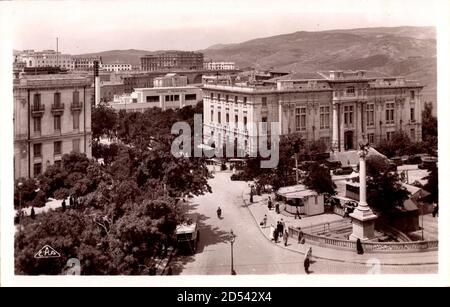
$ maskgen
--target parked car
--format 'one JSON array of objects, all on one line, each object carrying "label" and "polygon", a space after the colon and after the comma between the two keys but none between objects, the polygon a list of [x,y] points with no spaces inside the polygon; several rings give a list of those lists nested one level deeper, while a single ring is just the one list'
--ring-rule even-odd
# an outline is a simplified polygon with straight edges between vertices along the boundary
[{"label": "parked car", "polygon": [[348,175],[352,173],[353,172],[353,168],[348,166],[346,167],[342,167],[334,170],[333,173],[335,175]]},{"label": "parked car", "polygon": [[408,161],[407,159],[406,164],[412,165],[415,164],[420,164],[422,161],[422,159],[420,155],[411,155],[413,156],[409,156]]},{"label": "parked car", "polygon": [[330,170],[334,170],[342,167],[342,163],[339,161],[331,161],[327,160],[326,159],[325,164]]}]

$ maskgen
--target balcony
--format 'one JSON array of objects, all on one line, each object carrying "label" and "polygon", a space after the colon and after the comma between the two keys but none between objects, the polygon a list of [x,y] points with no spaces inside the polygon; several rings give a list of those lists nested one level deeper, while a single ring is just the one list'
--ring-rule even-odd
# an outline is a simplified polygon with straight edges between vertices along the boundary
[{"label": "balcony", "polygon": [[72,102],[70,107],[72,112],[77,111],[81,111],[82,107],[82,106],[81,102]]},{"label": "balcony", "polygon": [[38,104],[40,105],[31,105],[31,113],[32,117],[42,117],[45,111],[45,105],[44,105]]},{"label": "balcony", "polygon": [[61,103],[57,104],[52,104],[51,109],[52,114],[55,115],[61,115],[64,111],[64,103]]}]

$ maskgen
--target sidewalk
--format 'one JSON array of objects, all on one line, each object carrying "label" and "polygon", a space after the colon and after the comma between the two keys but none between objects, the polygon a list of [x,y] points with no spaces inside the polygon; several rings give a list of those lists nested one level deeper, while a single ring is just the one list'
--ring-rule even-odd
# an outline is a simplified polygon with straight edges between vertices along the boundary
[{"label": "sidewalk", "polygon": [[[299,220],[290,215],[278,214],[273,210],[268,210],[267,204],[268,194],[260,196],[256,195],[253,198],[254,202],[250,204],[250,189],[246,188],[242,195],[244,203],[254,217],[257,227],[259,227],[262,233],[269,241],[278,246],[304,255],[306,250],[312,247],[312,251],[313,258],[330,260],[340,262],[352,263],[370,265],[376,264],[391,265],[413,265],[438,264],[438,251],[423,252],[417,253],[365,253],[359,256],[356,252],[322,247],[312,244],[299,244],[296,238],[289,237],[288,245],[285,247],[281,239],[277,244],[271,240],[269,235],[270,225],[276,226],[277,221],[283,219],[287,227],[290,226],[295,227],[299,226],[307,230],[308,226],[340,219],[342,218],[333,214],[324,214],[312,217],[303,218]],[[265,228],[259,225],[266,213],[267,217],[267,224]]]}]

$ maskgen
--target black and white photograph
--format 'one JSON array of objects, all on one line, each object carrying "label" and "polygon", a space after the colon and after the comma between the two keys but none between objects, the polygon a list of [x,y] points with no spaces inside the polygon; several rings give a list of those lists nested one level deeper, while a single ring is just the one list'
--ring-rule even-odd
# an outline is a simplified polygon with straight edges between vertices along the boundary
[{"label": "black and white photograph", "polygon": [[2,121],[1,196],[1,272],[3,285],[55,284],[54,275],[59,286],[76,284],[81,278],[119,276],[138,285],[169,285],[183,277],[201,282],[204,276],[216,278],[210,282],[219,286],[223,276],[231,286],[243,278],[270,281],[267,285],[288,285],[291,280],[306,286],[311,278],[328,285],[338,285],[338,279],[353,276],[350,283],[361,285],[393,276],[403,281],[393,285],[424,284],[449,285],[449,211],[445,185],[449,144],[443,127],[449,110],[448,81],[448,1],[353,0],[333,1],[255,1],[151,0],[147,1],[12,1],[0,4]]}]

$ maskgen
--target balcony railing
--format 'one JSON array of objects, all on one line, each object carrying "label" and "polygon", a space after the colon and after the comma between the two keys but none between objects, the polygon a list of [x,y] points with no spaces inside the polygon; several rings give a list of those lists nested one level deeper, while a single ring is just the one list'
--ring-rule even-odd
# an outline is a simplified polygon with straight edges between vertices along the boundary
[{"label": "balcony railing", "polygon": [[42,117],[45,111],[45,105],[44,105],[38,104],[40,105],[31,105],[31,115],[34,117]]},{"label": "balcony railing", "polygon": [[82,109],[82,105],[81,102],[72,102],[71,105],[71,110],[74,111],[80,111]]},{"label": "balcony railing", "polygon": [[51,108],[51,112],[54,114],[62,114],[64,111],[64,103],[61,103],[57,104],[52,104]]}]

